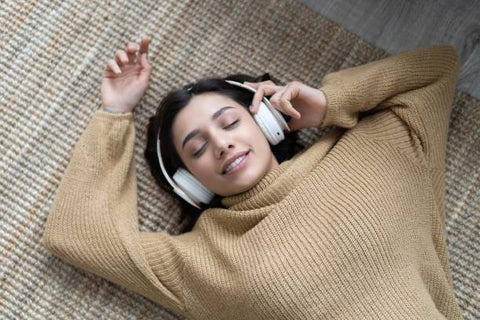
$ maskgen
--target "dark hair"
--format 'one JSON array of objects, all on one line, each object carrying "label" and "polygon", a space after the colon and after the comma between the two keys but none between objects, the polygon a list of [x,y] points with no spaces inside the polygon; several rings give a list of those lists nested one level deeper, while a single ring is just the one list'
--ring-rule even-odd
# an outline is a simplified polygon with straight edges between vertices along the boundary
[{"label": "dark hair", "polygon": [[[194,83],[188,84],[180,89],[169,92],[162,100],[154,116],[149,119],[146,148],[144,153],[151,172],[155,180],[161,188],[174,196],[179,202],[183,216],[182,219],[188,219],[184,232],[191,230],[199,215],[202,211],[211,207],[223,207],[221,203],[222,196],[215,195],[210,204],[201,204],[201,209],[192,206],[182,198],[176,194],[163,175],[157,157],[156,141],[159,128],[162,139],[161,148],[162,157],[166,170],[171,177],[179,166],[186,167],[176,151],[173,144],[172,133],[172,127],[173,121],[177,114],[188,104],[193,95],[209,92],[217,92],[230,98],[236,101],[247,109],[251,103],[254,93],[230,84],[224,80],[231,80],[243,83],[244,81],[253,82],[259,82],[269,80],[279,83],[271,78],[267,72],[259,77],[254,77],[242,74],[236,74],[228,76],[224,78],[204,78]],[[285,139],[275,146],[270,145],[272,152],[279,163],[289,159],[299,150],[296,144],[297,136],[297,131],[285,133]],[[282,115],[287,122],[291,118],[283,114]]]}]

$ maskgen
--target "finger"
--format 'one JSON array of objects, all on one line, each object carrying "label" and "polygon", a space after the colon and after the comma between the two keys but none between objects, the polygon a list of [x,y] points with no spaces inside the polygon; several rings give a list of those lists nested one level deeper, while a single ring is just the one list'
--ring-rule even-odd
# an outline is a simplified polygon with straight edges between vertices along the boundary
[{"label": "finger", "polygon": [[129,43],[127,47],[127,54],[129,61],[129,63],[135,63],[136,55],[136,53],[139,48],[139,47],[137,44],[133,43]]},{"label": "finger", "polygon": [[148,50],[150,39],[147,37],[143,37],[141,40],[139,48],[139,56],[140,56],[145,53],[146,54],[148,59]]},{"label": "finger", "polygon": [[279,110],[285,114],[290,115],[295,118],[300,118],[300,114],[291,104],[289,100],[283,99],[282,98],[285,92],[286,91],[282,90],[273,95],[269,100],[274,106],[275,108]]},{"label": "finger", "polygon": [[291,115],[293,117],[297,119],[299,119],[301,118],[301,114],[294,108],[289,100],[284,98],[280,98],[280,103],[281,107],[285,114]]},{"label": "finger", "polygon": [[120,74],[121,72],[121,70],[117,64],[115,60],[111,59],[109,61],[108,59],[107,65],[108,69],[113,72],[117,74]]},{"label": "finger", "polygon": [[147,82],[149,78],[152,68],[147,58],[147,53],[144,53],[140,55],[139,62],[142,68],[141,69],[139,77],[142,81]]},{"label": "finger", "polygon": [[283,91],[279,91],[274,94],[274,95],[269,98],[269,100],[274,107],[282,111],[284,111],[286,110],[283,110],[283,106],[280,103],[280,98],[283,93]]},{"label": "finger", "polygon": [[252,113],[256,113],[258,111],[260,103],[264,96],[265,95],[271,95],[275,93],[276,91],[274,86],[268,85],[261,85],[256,91],[253,98],[251,111]]},{"label": "finger", "polygon": [[255,89],[259,87],[258,86],[260,85],[260,83],[256,83],[250,82],[245,81],[244,83],[243,81],[243,84],[253,88]]},{"label": "finger", "polygon": [[125,51],[121,50],[117,50],[115,57],[116,61],[119,66],[122,66],[128,63],[129,62],[128,57]]},{"label": "finger", "polygon": [[261,82],[252,82],[244,81],[243,84],[244,84],[251,87],[256,89],[257,88],[262,85],[270,85],[274,86],[276,85],[273,81],[269,80]]},{"label": "finger", "polygon": [[300,90],[299,86],[298,86],[294,84],[290,84],[292,85],[287,85],[279,100],[280,103],[283,107],[287,113],[298,119],[301,117],[301,114],[293,107],[291,103],[292,99],[298,97]]}]

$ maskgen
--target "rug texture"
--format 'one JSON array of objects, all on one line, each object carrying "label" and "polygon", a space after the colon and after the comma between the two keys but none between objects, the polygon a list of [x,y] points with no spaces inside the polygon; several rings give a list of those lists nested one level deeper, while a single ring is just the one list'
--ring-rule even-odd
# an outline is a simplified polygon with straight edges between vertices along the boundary
[{"label": "rug texture", "polygon": [[[182,319],[143,297],[63,262],[50,254],[40,243],[45,222],[76,142],[100,104],[100,81],[105,62],[130,41],[138,42],[143,35],[151,38],[149,57],[153,67],[149,88],[135,111],[136,142],[135,157],[138,181],[140,231],[167,231],[172,234],[182,233],[183,224],[177,202],[156,185],[143,156],[148,119],[154,112],[160,100],[169,90],[204,76],[222,76],[239,72],[256,75],[268,72],[282,83],[297,80],[318,88],[323,77],[330,72],[380,59],[389,55],[336,24],[318,15],[302,4],[293,0],[233,1],[196,1],[176,0],[154,1],[6,1],[0,3],[0,165],[1,169],[0,238],[0,319]],[[480,319],[480,269],[480,101],[457,90],[452,112],[447,150],[446,185],[448,246],[456,294],[465,319]],[[326,132],[309,129],[300,133],[298,143],[306,148]]]}]

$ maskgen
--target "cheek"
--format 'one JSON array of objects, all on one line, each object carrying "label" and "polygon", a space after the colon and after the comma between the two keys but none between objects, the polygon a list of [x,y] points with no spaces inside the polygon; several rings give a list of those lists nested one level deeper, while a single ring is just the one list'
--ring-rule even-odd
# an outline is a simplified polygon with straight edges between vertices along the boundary
[{"label": "cheek", "polygon": [[211,177],[212,163],[212,159],[210,159],[207,155],[203,154],[200,159],[198,159],[192,160],[184,164],[188,167],[187,168],[193,175],[201,180],[202,180],[206,178]]},{"label": "cheek", "polygon": [[250,129],[248,132],[250,133],[250,139],[254,145],[261,149],[270,150],[269,143],[266,137],[260,127],[256,124],[254,124]]},{"label": "cheek", "polygon": [[261,139],[265,137],[260,127],[256,123],[253,118],[250,118],[248,122],[246,123],[246,127],[241,130],[246,133],[249,138],[256,141],[261,141]]}]

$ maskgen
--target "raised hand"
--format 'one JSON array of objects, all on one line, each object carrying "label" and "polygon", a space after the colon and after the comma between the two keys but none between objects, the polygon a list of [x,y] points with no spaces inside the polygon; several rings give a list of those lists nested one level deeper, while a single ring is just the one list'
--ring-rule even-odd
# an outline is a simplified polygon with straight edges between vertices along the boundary
[{"label": "raised hand", "polygon": [[271,96],[269,100],[273,106],[283,113],[291,116],[293,118],[287,123],[291,131],[319,126],[322,122],[326,113],[327,107],[327,103],[325,95],[321,90],[310,87],[298,81],[289,82],[286,86],[279,86],[270,80],[256,83],[248,82],[244,82],[244,84],[256,89],[252,104],[251,110],[252,114],[257,112],[261,101],[264,95]]},{"label": "raised hand", "polygon": [[129,112],[133,110],[142,97],[147,87],[149,78],[152,68],[147,58],[148,48],[150,39],[147,37],[142,37],[140,45],[130,42],[125,50],[118,50],[115,55],[115,58],[107,61],[103,74],[101,85],[101,92],[102,106],[125,112]]}]

